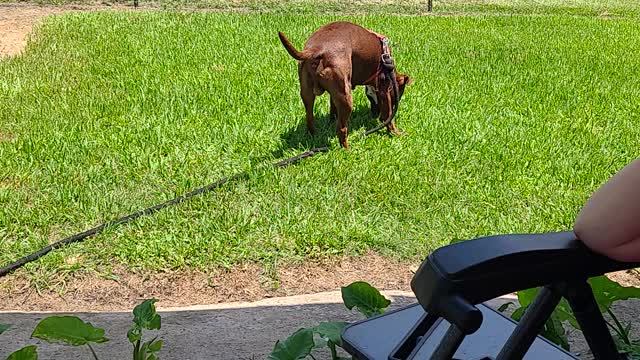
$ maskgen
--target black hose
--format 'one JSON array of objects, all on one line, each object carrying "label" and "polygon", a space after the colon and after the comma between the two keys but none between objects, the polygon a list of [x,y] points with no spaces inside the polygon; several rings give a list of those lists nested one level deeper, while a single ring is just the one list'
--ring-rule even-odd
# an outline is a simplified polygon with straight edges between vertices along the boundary
[{"label": "black hose", "polygon": [[[208,185],[162,203],[145,209],[108,222],[83,232],[71,236],[51,244],[31,254],[0,268],[0,278],[28,263],[38,259],[52,250],[68,244],[82,241],[88,237],[96,234],[108,227],[119,225],[142,216],[154,213],[168,206],[180,203],[190,198],[214,189],[230,181],[234,181],[246,176],[248,172],[243,172],[230,177],[226,177]],[[319,153],[329,151],[328,147],[318,147],[295,156],[273,164],[276,167],[284,167],[305,158],[313,156]]]}]

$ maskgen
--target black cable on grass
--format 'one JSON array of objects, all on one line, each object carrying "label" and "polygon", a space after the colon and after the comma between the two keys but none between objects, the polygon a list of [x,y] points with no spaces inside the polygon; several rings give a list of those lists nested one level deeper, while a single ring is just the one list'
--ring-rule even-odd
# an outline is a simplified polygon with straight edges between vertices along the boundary
[{"label": "black cable on grass", "polygon": [[[156,212],[168,206],[180,203],[192,197],[214,189],[230,181],[234,181],[246,176],[249,172],[243,172],[230,177],[226,177],[211,184],[165,202],[106,223],[83,232],[63,239],[5,266],[0,269],[0,278],[26,264],[35,260],[43,256],[52,250],[67,244],[81,241],[90,236],[94,235],[108,227],[118,225],[137,218],[146,215]],[[382,58],[385,75],[389,77],[392,94],[392,106],[391,113],[388,119],[378,126],[363,133],[361,139],[373,133],[378,131],[389,124],[394,119],[398,108],[399,98],[398,84],[393,71],[395,67],[393,60],[390,55]],[[283,167],[308,157],[324,152],[328,152],[329,148],[325,146],[311,149],[300,154],[273,164],[276,167]]]},{"label": "black cable on grass", "polygon": [[[105,228],[118,225],[145,215],[151,214],[171,205],[177,204],[197,195],[210,191],[230,181],[235,181],[248,175],[248,172],[243,172],[230,177],[226,177],[208,185],[162,203],[108,222],[78,234],[60,240],[14,262],[0,268],[0,278],[28,263],[38,259],[52,250],[67,244],[81,241],[104,230]],[[291,164],[303,159],[329,150],[329,147],[319,147],[304,152],[300,154],[273,164],[276,167],[283,167]]]}]

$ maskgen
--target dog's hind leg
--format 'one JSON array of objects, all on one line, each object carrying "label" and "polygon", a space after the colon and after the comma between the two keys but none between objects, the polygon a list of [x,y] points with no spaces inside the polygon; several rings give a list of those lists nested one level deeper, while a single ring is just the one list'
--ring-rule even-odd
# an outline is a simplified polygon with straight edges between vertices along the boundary
[{"label": "dog's hind leg", "polygon": [[310,134],[314,135],[316,133],[314,123],[314,110],[315,96],[312,91],[301,91],[301,97],[305,108],[306,114],[306,118],[307,128]]},{"label": "dog's hind leg", "polygon": [[310,134],[314,135],[316,131],[315,132],[314,119],[314,106],[316,94],[315,96],[314,91],[314,84],[307,73],[301,67],[299,72],[300,78],[300,95],[302,99],[305,109],[306,113],[306,118],[307,128]]},{"label": "dog's hind leg", "polygon": [[337,133],[341,146],[345,148],[349,148],[347,140],[348,130],[348,122],[352,113],[353,107],[353,103],[351,91],[350,91],[348,86],[339,87],[334,93],[331,93],[331,101],[335,104],[337,112],[337,119],[336,123],[337,129]]}]

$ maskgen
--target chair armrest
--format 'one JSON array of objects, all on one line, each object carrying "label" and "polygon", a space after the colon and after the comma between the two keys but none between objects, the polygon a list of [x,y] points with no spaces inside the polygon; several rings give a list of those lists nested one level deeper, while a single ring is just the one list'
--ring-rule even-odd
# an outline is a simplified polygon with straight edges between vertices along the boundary
[{"label": "chair armrest", "polygon": [[639,267],[640,263],[626,263],[613,260],[590,250],[578,239],[573,231],[539,234],[514,234],[483,237],[442,247],[430,254],[417,271],[412,280],[411,287],[421,305],[429,312],[445,317],[448,321],[468,327],[476,327],[468,322],[480,324],[479,313],[468,306],[473,305],[516,291],[572,279],[584,279],[615,271]]}]

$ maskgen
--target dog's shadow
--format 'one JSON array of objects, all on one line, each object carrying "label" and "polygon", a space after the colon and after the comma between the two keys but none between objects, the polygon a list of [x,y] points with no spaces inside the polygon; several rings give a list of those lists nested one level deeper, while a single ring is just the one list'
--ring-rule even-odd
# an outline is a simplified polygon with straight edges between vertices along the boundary
[{"label": "dog's shadow", "polygon": [[[302,116],[296,126],[289,129],[281,135],[282,146],[273,153],[274,157],[278,158],[283,156],[286,150],[293,149],[297,149],[304,151],[314,148],[319,147],[329,146],[331,139],[337,139],[336,120],[330,117],[329,112],[327,111],[319,115],[316,113],[315,121],[316,135],[311,135],[308,131],[305,116]],[[348,124],[349,144],[351,145],[359,134],[381,124],[379,118],[372,118],[370,115],[370,108],[365,105],[357,105],[352,113]]]}]

